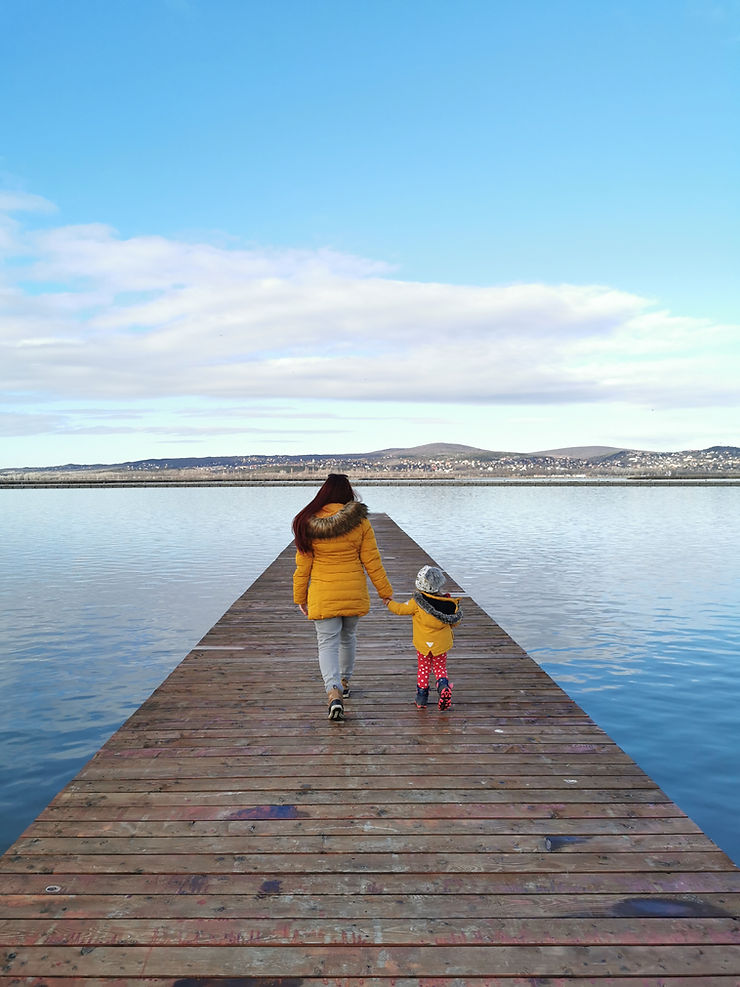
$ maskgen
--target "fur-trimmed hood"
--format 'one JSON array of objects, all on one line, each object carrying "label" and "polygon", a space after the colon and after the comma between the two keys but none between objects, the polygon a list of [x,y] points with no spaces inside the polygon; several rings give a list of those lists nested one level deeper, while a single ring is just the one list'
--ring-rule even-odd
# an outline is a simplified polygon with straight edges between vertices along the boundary
[{"label": "fur-trimmed hood", "polygon": [[460,622],[463,616],[463,612],[459,606],[459,600],[448,596],[427,593],[415,592],[412,598],[422,610],[445,624],[453,626]]},{"label": "fur-trimmed hood", "polygon": [[339,537],[348,533],[362,523],[368,517],[368,508],[364,503],[357,501],[350,501],[345,504],[328,504],[316,515],[309,520],[306,527],[310,539],[325,539]]}]

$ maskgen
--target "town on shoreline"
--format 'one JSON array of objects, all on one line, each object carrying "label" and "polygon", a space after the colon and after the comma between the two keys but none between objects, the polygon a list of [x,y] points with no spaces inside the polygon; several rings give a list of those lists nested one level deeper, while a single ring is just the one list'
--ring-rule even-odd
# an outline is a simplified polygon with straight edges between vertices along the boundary
[{"label": "town on shoreline", "polygon": [[141,460],[129,463],[0,469],[0,487],[58,487],[130,485],[236,485],[314,483],[330,472],[346,472],[354,483],[397,484],[401,483],[432,484],[572,483],[639,482],[715,482],[740,481],[740,447],[714,446],[707,449],[672,452],[653,452],[600,446],[571,448],[535,453],[494,452],[450,443],[438,443],[406,449],[391,449],[365,454],[328,455],[259,455]]}]

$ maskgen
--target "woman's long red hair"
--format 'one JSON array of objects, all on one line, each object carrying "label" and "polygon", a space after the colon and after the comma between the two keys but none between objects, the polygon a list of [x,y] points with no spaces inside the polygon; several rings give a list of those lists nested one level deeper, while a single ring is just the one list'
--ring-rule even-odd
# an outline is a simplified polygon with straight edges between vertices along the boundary
[{"label": "woman's long red hair", "polygon": [[345,504],[356,499],[355,493],[346,474],[329,474],[326,480],[312,501],[303,508],[293,519],[292,528],[295,538],[296,547],[301,552],[307,553],[311,551],[311,540],[308,536],[307,531],[308,521],[322,508],[328,504],[333,503]]}]

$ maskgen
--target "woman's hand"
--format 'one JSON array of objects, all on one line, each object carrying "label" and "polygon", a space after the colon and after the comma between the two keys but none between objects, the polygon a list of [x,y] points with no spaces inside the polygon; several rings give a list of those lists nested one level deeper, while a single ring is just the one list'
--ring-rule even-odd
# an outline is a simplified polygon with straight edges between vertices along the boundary
[{"label": "woman's hand", "polygon": [[299,604],[299,608],[303,615],[307,617],[308,616],[308,612],[307,605],[305,604]]},{"label": "woman's hand", "polygon": [[389,598],[381,598],[384,605],[388,606],[392,599],[392,597],[387,597]]}]

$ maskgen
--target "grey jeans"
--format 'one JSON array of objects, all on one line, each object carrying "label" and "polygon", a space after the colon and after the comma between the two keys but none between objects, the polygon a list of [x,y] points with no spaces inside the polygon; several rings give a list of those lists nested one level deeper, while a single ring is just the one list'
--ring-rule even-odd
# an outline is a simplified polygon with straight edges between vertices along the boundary
[{"label": "grey jeans", "polygon": [[341,688],[341,678],[349,679],[352,673],[355,661],[357,624],[360,618],[356,616],[339,616],[314,621],[317,636],[319,663],[326,691],[328,692],[333,688]]}]

